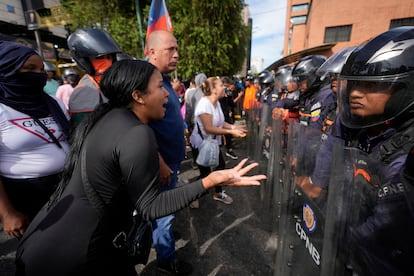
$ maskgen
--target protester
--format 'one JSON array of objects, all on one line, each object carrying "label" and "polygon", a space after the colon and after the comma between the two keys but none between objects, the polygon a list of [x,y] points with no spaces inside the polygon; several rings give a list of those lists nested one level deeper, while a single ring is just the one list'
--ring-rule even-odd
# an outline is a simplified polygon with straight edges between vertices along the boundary
[{"label": "protester", "polygon": [[[200,99],[204,96],[203,92],[201,88],[202,85],[207,78],[207,77],[204,73],[200,73],[195,76],[194,81],[194,88],[187,91],[185,96],[186,100],[185,102],[186,108],[186,112],[185,121],[187,125],[189,134],[190,136],[194,128],[194,114],[195,108]],[[190,143],[192,154],[193,159],[192,164],[193,169],[197,169],[198,167],[196,163],[196,159],[197,151]]]},{"label": "protester", "polygon": [[[17,275],[136,275],[134,264],[129,262],[126,251],[116,248],[113,241],[120,231],[129,229],[134,207],[144,219],[153,219],[173,213],[183,208],[193,200],[205,194],[207,189],[220,185],[244,186],[249,185],[258,185],[265,176],[242,176],[257,164],[253,164],[243,168],[245,161],[233,169],[214,172],[202,180],[160,193],[160,179],[157,146],[153,131],[146,125],[153,120],[160,120],[165,116],[168,93],[164,88],[161,73],[152,65],[144,61],[134,60],[123,60],[113,65],[105,75],[101,83],[101,88],[108,102],[101,104],[91,116],[80,124],[77,130],[61,184],[51,201],[39,213],[20,242],[17,254]],[[106,205],[101,216],[96,203],[90,201],[82,175],[83,169],[92,188]]]},{"label": "protester", "polygon": [[72,122],[76,125],[88,114],[94,110],[96,106],[107,101],[100,91],[99,84],[103,75],[112,65],[116,60],[116,55],[121,52],[120,48],[108,33],[100,29],[88,28],[77,30],[68,37],[68,46],[72,53],[72,57],[80,68],[86,72],[75,88],[69,100],[69,111],[72,117]]},{"label": "protester", "polygon": [[[241,97],[241,95],[235,95],[236,92],[234,82],[228,77],[222,77],[221,79],[223,83],[225,90],[224,97],[220,98],[219,100],[224,116],[225,122],[230,124],[234,124],[235,120],[234,119],[234,110],[238,101]],[[237,160],[238,156],[234,153],[233,148],[233,142],[232,135],[225,135],[225,143],[226,151],[225,155],[233,160]]]},{"label": "protester", "polygon": [[54,79],[56,76],[56,72],[57,70],[55,65],[49,62],[44,62],[44,70],[46,71],[47,75],[47,81],[45,86],[44,87],[44,91],[51,96],[55,96],[57,90],[59,86],[59,82]]},{"label": "protester", "polygon": [[244,111],[247,112],[251,110],[256,107],[257,107],[256,95],[257,91],[256,87],[254,84],[254,77],[250,75],[249,74],[246,78],[246,85],[244,94],[243,107]]},{"label": "protester", "polygon": [[[191,143],[195,148],[199,148],[203,140],[208,138],[217,140],[218,145],[222,145],[222,135],[226,135],[229,134],[235,137],[246,137],[246,130],[241,126],[232,125],[224,121],[224,115],[219,102],[218,102],[220,98],[224,97],[224,87],[222,82],[219,77],[210,77],[202,84],[202,90],[205,96],[197,103],[195,111],[195,126],[191,138]],[[226,204],[231,204],[233,200],[221,187],[217,187],[213,195],[213,199]],[[212,168],[198,165],[200,172],[200,177],[204,177],[212,171]],[[216,169],[225,169],[225,164],[224,159],[220,150],[219,155],[219,165]]]},{"label": "protester", "polygon": [[73,69],[68,68],[70,69],[65,69],[63,74],[64,84],[58,87],[58,89],[56,93],[56,98],[60,99],[64,104],[67,110],[69,109],[69,101],[70,97],[73,92],[74,88],[78,85],[80,79],[79,78],[79,74]]},{"label": "protester", "polygon": [[176,94],[179,99],[181,105],[185,104],[184,103],[185,87],[183,83],[177,78],[171,82],[171,85],[176,93]]},{"label": "protester", "polygon": [[65,157],[69,147],[67,141],[69,130],[68,116],[63,112],[64,106],[42,91],[47,78],[40,56],[32,49],[13,42],[0,41],[0,134],[2,141],[0,145],[0,218],[6,233],[15,237],[21,237],[28,224],[52,194],[60,179],[60,174],[63,169]]},{"label": "protester", "polygon": [[[145,53],[150,63],[154,65],[162,74],[164,87],[168,93],[168,101],[166,107],[165,117],[161,120],[148,124],[154,131],[158,146],[160,167],[160,179],[163,191],[175,188],[177,181],[177,177],[181,163],[184,159],[185,154],[184,123],[180,110],[180,103],[176,94],[171,85],[171,82],[167,74],[175,70],[178,62],[179,55],[177,41],[172,33],[165,31],[154,31],[148,36]],[[193,270],[190,264],[177,259],[175,252],[175,240],[172,227],[172,223],[175,217],[172,213],[171,215],[158,219],[153,222],[153,245],[157,252],[157,267],[159,270],[174,274],[188,274]]]}]

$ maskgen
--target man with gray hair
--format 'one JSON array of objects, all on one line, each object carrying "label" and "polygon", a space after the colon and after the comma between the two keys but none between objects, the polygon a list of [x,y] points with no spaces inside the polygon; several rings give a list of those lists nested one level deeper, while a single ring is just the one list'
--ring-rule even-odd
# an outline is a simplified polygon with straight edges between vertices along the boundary
[{"label": "man with gray hair", "polygon": [[185,119],[190,133],[191,133],[194,126],[194,114],[195,108],[200,99],[204,96],[204,95],[201,88],[202,84],[207,80],[207,76],[204,73],[200,73],[196,75],[194,80],[195,84],[195,88],[191,89],[188,90],[185,96],[186,112],[186,114]]}]

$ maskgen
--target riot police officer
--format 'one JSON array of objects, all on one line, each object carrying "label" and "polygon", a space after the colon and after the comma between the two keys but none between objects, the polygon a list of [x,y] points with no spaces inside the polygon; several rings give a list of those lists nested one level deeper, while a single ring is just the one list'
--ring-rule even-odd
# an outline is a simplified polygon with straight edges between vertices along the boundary
[{"label": "riot police officer", "polygon": [[266,70],[263,70],[258,76],[259,83],[261,88],[258,92],[256,97],[257,99],[260,103],[264,103],[269,105],[273,105],[271,104],[276,101],[276,98],[277,94],[274,88],[275,82],[275,81],[274,77],[272,73]]},{"label": "riot police officer", "polygon": [[329,131],[333,124],[336,118],[337,110],[337,105],[336,103],[337,99],[338,81],[338,77],[346,60],[350,54],[356,47],[347,47],[342,49],[330,57],[320,66],[316,72],[316,76],[317,74],[323,80],[325,79],[330,81],[330,88],[332,91],[331,97],[333,101],[329,104],[322,107],[321,113],[324,114],[322,124],[322,131],[325,135],[322,137],[326,137],[326,135]]},{"label": "riot police officer", "polygon": [[[326,187],[330,172],[330,163],[332,159],[331,145],[325,145],[324,143],[327,139],[333,126],[337,116],[337,104],[331,104],[333,105],[323,106],[322,114],[326,114],[321,122],[322,126],[322,144],[316,158],[315,168],[310,178],[306,178],[301,182],[302,187],[309,196],[314,197],[319,196],[322,187]],[[348,47],[339,51],[324,62],[315,73],[323,79],[330,79],[330,85],[332,92],[332,97],[335,101],[337,100],[338,78],[340,72],[348,57],[356,47]],[[318,184],[316,185],[309,185],[312,181]]]},{"label": "riot police officer", "polygon": [[350,158],[352,163],[352,185],[347,185],[347,189],[353,189],[351,197],[345,197],[343,201],[348,203],[344,208],[352,208],[353,212],[346,220],[346,228],[344,240],[349,248],[349,265],[360,275],[412,275],[411,263],[414,256],[414,223],[406,197],[411,201],[411,196],[406,189],[407,185],[401,184],[403,168],[408,153],[414,145],[414,42],[414,27],[399,27],[381,34],[367,43],[355,49],[348,58],[339,76],[339,117],[332,131],[334,136],[342,139],[351,153],[356,152],[355,156]]},{"label": "riot police officer", "polygon": [[321,78],[316,73],[317,69],[326,61],[326,57],[319,55],[311,55],[300,59],[293,69],[292,73],[292,77],[296,79],[300,93],[300,102],[299,106],[300,116],[300,123],[306,126],[314,127],[320,129],[322,128],[321,122],[326,114],[322,114],[322,107],[335,106],[336,102],[329,87],[325,85]]},{"label": "riot police officer", "polygon": [[86,73],[79,82],[78,86],[74,90],[69,101],[69,111],[72,116],[72,120],[75,124],[80,122],[85,114],[92,112],[98,104],[108,101],[103,95],[99,88],[99,83],[103,75],[112,65],[116,60],[116,54],[121,53],[120,48],[108,33],[99,29],[86,28],[77,30],[68,37],[68,46],[71,52],[72,57],[80,68],[84,70]]}]

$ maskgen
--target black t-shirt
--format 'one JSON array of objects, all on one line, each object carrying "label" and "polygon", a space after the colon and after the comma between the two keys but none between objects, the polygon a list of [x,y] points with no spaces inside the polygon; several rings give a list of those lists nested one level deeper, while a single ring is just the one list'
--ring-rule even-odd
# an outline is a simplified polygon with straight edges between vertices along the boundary
[{"label": "black t-shirt", "polygon": [[126,257],[112,246],[112,240],[119,230],[128,229],[135,201],[138,210],[145,219],[153,219],[176,212],[203,194],[205,190],[200,181],[163,192],[159,192],[159,162],[156,141],[152,130],[147,125],[143,125],[131,111],[124,109],[115,109],[106,114],[93,128],[85,140],[86,152],[86,168],[89,181],[108,207],[104,216],[100,218],[97,212],[86,197],[81,179],[80,161],[76,166],[71,179],[59,200],[48,210],[44,207],[32,222],[24,236],[17,255],[18,263],[23,263],[26,271],[26,275],[69,275],[73,273],[83,273],[93,271],[122,271],[126,265]]}]

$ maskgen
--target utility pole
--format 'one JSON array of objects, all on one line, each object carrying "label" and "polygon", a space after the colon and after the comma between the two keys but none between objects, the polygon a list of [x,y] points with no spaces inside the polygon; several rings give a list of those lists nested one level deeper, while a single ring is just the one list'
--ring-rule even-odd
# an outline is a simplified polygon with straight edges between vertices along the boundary
[{"label": "utility pole", "polygon": [[252,37],[252,32],[253,20],[252,18],[248,18],[248,28],[249,32],[248,36],[247,55],[247,73],[251,68],[251,55]]},{"label": "utility pole", "polygon": [[33,10],[33,6],[31,0],[25,0],[25,2],[27,10],[25,13],[26,17],[26,21],[28,30],[32,30],[34,31],[38,52],[41,58],[44,59],[43,53],[41,45],[41,40],[39,30],[39,25],[37,17],[35,10]]}]

